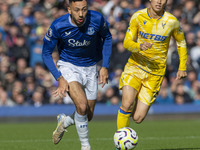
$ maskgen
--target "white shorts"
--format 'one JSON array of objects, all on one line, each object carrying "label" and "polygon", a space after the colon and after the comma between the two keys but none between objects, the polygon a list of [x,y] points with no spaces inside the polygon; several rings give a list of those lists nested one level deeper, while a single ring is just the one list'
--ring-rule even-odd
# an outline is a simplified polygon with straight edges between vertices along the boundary
[{"label": "white shorts", "polygon": [[73,81],[76,81],[80,83],[83,87],[85,91],[87,99],[90,100],[96,100],[97,96],[98,84],[98,78],[97,65],[95,65],[87,67],[82,67],[74,65],[68,62],[64,62],[60,60],[57,63],[58,68],[62,75],[68,82],[69,83]]}]

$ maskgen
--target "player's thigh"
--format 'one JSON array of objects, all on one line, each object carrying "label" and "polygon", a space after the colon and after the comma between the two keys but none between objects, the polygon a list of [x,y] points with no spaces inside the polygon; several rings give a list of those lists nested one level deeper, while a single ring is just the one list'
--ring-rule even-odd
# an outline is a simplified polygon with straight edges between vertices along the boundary
[{"label": "player's thigh", "polygon": [[135,110],[133,114],[133,119],[138,123],[142,122],[146,116],[151,105],[152,105],[156,98],[160,89],[160,86],[162,82],[163,78],[162,76],[157,76],[147,73],[146,74],[147,78],[146,79],[142,81],[142,86],[138,94],[137,99],[137,103],[135,107]]},{"label": "player's thigh", "polygon": [[142,78],[143,78],[144,74],[142,70],[136,66],[130,63],[127,63],[125,67],[123,72],[122,72],[119,84],[119,89],[123,89],[121,88],[127,85],[131,87],[132,87],[138,91],[140,90]]},{"label": "player's thigh", "polygon": [[87,110],[87,106],[88,104],[86,96],[84,90],[82,86],[79,82],[75,81],[73,81],[69,83],[69,94],[75,105],[78,111],[82,111],[80,112],[83,113]]},{"label": "player's thigh", "polygon": [[87,84],[84,84],[84,88],[86,95],[86,96],[89,101],[91,100],[95,100],[97,99],[98,85],[98,74],[96,65],[92,66],[86,68],[87,70],[86,75],[84,79],[86,81],[85,83]]},{"label": "player's thigh", "polygon": [[146,73],[147,78],[146,79],[142,81],[142,86],[138,94],[138,99],[149,106],[151,106],[155,100],[157,96],[160,89],[161,84],[163,80],[163,76],[158,76],[147,73]]},{"label": "player's thigh", "polygon": [[137,93],[137,89],[136,91],[133,87],[126,85],[124,87],[123,85],[122,92],[122,101],[121,108],[125,111],[132,111],[133,109],[134,104],[133,106]]},{"label": "player's thigh", "polygon": [[141,71],[141,69],[134,65],[128,62],[125,68],[123,73],[122,73],[119,85],[119,89],[122,89],[122,104],[121,106],[124,111],[132,111],[134,102],[136,98],[138,91],[140,91],[140,89],[142,85],[142,79],[143,75]]},{"label": "player's thigh", "polygon": [[66,79],[68,83],[75,81],[80,83],[82,86],[84,83],[84,79],[83,79],[85,75],[85,73],[84,73],[82,68],[84,67],[80,67],[72,64],[68,62],[64,62],[60,60],[59,60],[57,64],[60,72],[61,72],[62,76]]}]

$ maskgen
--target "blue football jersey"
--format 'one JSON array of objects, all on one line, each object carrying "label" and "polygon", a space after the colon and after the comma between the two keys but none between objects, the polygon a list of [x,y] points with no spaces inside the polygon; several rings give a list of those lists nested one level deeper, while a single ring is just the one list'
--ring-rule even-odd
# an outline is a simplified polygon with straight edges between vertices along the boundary
[{"label": "blue football jersey", "polygon": [[78,66],[83,66],[85,67],[94,65],[103,58],[102,66],[108,68],[109,64],[112,47],[112,37],[109,30],[108,23],[100,13],[95,11],[89,10],[86,16],[86,18],[84,23],[80,28],[71,22],[71,18],[69,13],[57,19],[52,23],[45,36],[43,40],[44,42],[42,54],[43,60],[46,65],[55,78],[57,79],[61,74],[56,67],[54,63],[51,55],[57,45],[57,48],[60,56],[60,60],[71,63]]}]

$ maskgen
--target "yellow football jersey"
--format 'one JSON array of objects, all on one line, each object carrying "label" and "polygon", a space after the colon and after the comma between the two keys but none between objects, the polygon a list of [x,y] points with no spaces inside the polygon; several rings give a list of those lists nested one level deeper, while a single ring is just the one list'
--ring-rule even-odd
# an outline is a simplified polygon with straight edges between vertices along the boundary
[{"label": "yellow football jersey", "polygon": [[[153,19],[148,12],[148,8],[135,12],[130,20],[130,24],[125,36],[124,43],[124,47],[128,50],[133,52],[128,61],[136,65],[146,71],[153,74],[158,75],[163,75],[165,74],[167,54],[170,40],[171,36],[176,40],[180,61],[179,70],[186,71],[187,52],[185,38],[179,22],[173,15],[165,11],[161,17],[157,19]],[[151,48],[147,50],[140,50],[140,44],[145,41],[153,44]]]}]

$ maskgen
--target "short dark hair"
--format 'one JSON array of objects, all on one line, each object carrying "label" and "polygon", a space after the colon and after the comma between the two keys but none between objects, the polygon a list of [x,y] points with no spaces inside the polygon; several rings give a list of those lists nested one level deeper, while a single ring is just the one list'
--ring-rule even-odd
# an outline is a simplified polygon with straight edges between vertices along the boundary
[{"label": "short dark hair", "polygon": [[[73,2],[80,1],[84,1],[82,0],[69,0],[69,4],[71,4]],[[86,0],[86,1],[87,1],[88,0]]]}]

